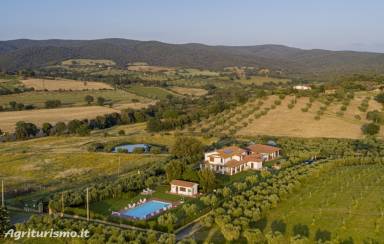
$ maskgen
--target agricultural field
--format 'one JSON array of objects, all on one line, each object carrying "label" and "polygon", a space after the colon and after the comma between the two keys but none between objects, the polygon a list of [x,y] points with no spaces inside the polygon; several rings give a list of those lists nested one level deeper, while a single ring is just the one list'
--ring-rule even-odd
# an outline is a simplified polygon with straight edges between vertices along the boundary
[{"label": "agricultural field", "polygon": [[163,88],[158,87],[154,87],[136,86],[132,86],[128,88],[125,90],[129,92],[140,96],[158,100],[159,99],[164,99],[169,95],[177,96],[177,94]]},{"label": "agricultural field", "polygon": [[193,76],[203,76],[212,77],[216,77],[220,75],[220,73],[213,71],[201,69],[185,68],[187,69],[177,69],[177,74],[181,76],[188,76],[186,77]]},{"label": "agricultural field", "polygon": [[114,89],[110,85],[101,82],[87,81],[82,81],[63,79],[40,79],[33,78],[20,81],[28,88],[33,88],[37,91],[45,90],[52,91],[64,90],[65,91],[91,90],[110,89]]},{"label": "agricultural field", "polygon": [[183,95],[198,96],[202,96],[206,94],[207,94],[207,90],[199,88],[180,87],[179,87],[175,86],[176,87],[171,87],[170,90],[176,93]]},{"label": "agricultural field", "polygon": [[123,104],[127,107],[136,108],[140,108],[145,107],[153,101],[148,98],[136,95],[132,93],[126,91],[120,90],[92,90],[90,91],[52,91],[30,92],[26,92],[21,96],[17,94],[4,95],[0,96],[0,104],[4,107],[9,106],[9,102],[14,101],[25,104],[31,104],[38,108],[44,108],[46,100],[60,100],[63,107],[64,106],[70,107],[77,106],[84,106],[88,104],[85,100],[85,96],[89,95],[94,97],[94,104],[97,98],[101,97],[105,98],[108,102],[112,103],[113,107],[121,107]]},{"label": "agricultural field", "polygon": [[[275,96],[270,96],[266,99],[252,99],[247,104],[223,112],[198,123],[192,124],[188,130],[194,132],[213,133],[211,134],[224,133],[235,134],[241,136],[264,135],[307,137],[350,138],[356,139],[365,137],[361,131],[361,126],[365,123],[367,123],[366,116],[367,111],[376,110],[381,110],[382,106],[373,99],[374,93],[369,93],[361,92],[356,94],[354,98],[347,101],[327,101],[323,96],[317,99],[301,98],[296,98],[292,96],[281,97]],[[361,106],[365,102],[367,107],[362,111]],[[384,131],[381,130],[379,136],[384,137]]]},{"label": "agricultural field", "polygon": [[1,178],[5,180],[8,187],[17,188],[28,186],[31,187],[42,186],[56,189],[71,185],[81,184],[97,177],[104,177],[117,174],[118,170],[118,160],[120,157],[120,173],[129,172],[138,167],[165,159],[166,155],[134,154],[118,154],[102,152],[88,152],[88,144],[96,142],[106,142],[112,139],[100,137],[49,137],[23,141],[0,144],[0,172]]},{"label": "agricultural field", "polygon": [[249,84],[262,85],[266,83],[284,84],[290,82],[291,80],[289,79],[277,78],[262,76],[252,76],[247,79],[248,78],[242,78],[238,80],[235,81],[244,84]]},{"label": "agricultural field", "polygon": [[61,108],[53,109],[49,109],[29,110],[21,111],[1,112],[0,121],[0,129],[5,132],[13,132],[15,128],[16,123],[20,121],[29,122],[33,123],[38,126],[40,126],[45,122],[53,123],[60,122],[67,122],[74,119],[79,119],[94,118],[97,116],[119,111],[112,108],[107,107],[95,106],[88,106],[84,107]]},{"label": "agricultural field", "polygon": [[[149,163],[156,163],[166,158],[169,154],[134,154],[99,152],[93,152],[89,150],[91,144],[100,143],[107,145],[118,145],[124,143],[142,143],[163,146],[170,149],[174,143],[177,135],[173,133],[150,133],[145,130],[147,124],[143,123],[136,123],[138,124],[116,126],[108,129],[93,131],[90,136],[78,137],[80,136],[53,136],[22,141],[0,143],[0,177],[5,179],[8,185],[16,188],[24,186],[24,184],[39,185],[49,185],[54,183],[58,187],[62,187],[68,183],[75,184],[77,180],[88,180],[92,177],[99,177],[117,174],[118,167],[118,158],[121,157],[121,172],[129,172],[134,169]],[[206,145],[210,144],[217,139],[211,138],[195,137]],[[126,133],[123,135],[118,134],[122,129]]]},{"label": "agricultural field", "polygon": [[341,167],[304,185],[300,190],[286,199],[267,215],[268,224],[265,232],[272,230],[278,230],[288,238],[306,230],[308,235],[308,240],[314,240],[316,235],[331,236],[331,238],[339,237],[342,240],[349,240],[349,243],[362,243],[370,238],[377,240],[384,240],[384,209],[383,200],[384,168],[380,165],[370,165],[368,166],[355,166]]}]

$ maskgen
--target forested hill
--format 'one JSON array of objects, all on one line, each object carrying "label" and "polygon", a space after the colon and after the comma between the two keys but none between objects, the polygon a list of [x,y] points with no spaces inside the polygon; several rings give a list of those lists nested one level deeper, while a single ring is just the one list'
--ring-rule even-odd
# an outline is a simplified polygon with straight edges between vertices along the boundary
[{"label": "forested hill", "polygon": [[76,40],[36,40],[18,39],[20,40],[0,41],[0,69],[4,71],[11,71],[28,68],[34,68],[54,64],[67,59],[78,58],[101,59],[110,59],[115,61],[118,65],[123,66],[130,62],[146,62],[152,65],[192,67],[200,68],[219,69],[229,66],[252,66],[258,68],[266,68],[277,71],[281,71],[288,76],[294,76],[313,77],[334,74],[365,73],[384,73],[384,54],[376,53],[345,51],[307,50],[278,45],[236,46],[212,46],[200,44],[170,44],[154,41],[141,41],[122,39]]}]

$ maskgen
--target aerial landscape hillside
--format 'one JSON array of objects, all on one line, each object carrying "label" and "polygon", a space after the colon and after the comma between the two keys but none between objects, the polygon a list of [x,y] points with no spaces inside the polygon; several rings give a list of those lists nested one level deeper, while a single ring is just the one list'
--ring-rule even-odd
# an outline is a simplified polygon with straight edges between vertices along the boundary
[{"label": "aerial landscape hillside", "polygon": [[112,60],[122,67],[131,62],[145,62],[152,65],[172,66],[200,68],[218,69],[230,66],[244,66],[267,67],[275,72],[280,71],[286,76],[298,77],[298,75],[306,77],[313,76],[326,77],[358,72],[376,72],[381,74],[384,67],[384,54],[363,52],[316,50],[307,50],[278,45],[240,46],[236,47],[228,46],[211,46],[200,44],[171,44],[154,41],[141,41],[121,39],[79,40],[41,40],[41,41],[22,39],[23,40],[0,41],[0,70],[13,70],[39,67],[58,63],[65,60],[74,58],[97,59],[105,59]]},{"label": "aerial landscape hillside", "polygon": [[0,20],[0,174],[1,189],[0,224],[0,243],[13,244],[119,243],[200,244],[220,243],[291,244],[384,244],[384,38],[380,21],[384,5],[380,3],[363,4],[354,2],[313,1],[310,5],[304,1],[235,2],[230,0],[214,1],[143,1],[58,1],[6,1]]}]

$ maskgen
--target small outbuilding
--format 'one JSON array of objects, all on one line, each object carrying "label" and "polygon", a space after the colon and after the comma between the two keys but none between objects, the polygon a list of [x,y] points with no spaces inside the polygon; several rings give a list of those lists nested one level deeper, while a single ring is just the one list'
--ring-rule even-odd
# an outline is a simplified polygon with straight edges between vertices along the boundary
[{"label": "small outbuilding", "polygon": [[177,195],[194,196],[198,194],[198,184],[194,182],[185,181],[181,180],[172,180],[170,183],[171,186],[170,193],[177,194]]}]

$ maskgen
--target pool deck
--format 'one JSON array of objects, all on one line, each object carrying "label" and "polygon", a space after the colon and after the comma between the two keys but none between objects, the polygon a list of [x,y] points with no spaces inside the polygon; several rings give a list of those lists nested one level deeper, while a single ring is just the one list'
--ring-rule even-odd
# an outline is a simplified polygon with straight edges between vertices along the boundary
[{"label": "pool deck", "polygon": [[[133,208],[121,209],[120,211],[116,212],[112,212],[112,215],[131,220],[147,220],[160,215],[165,212],[171,209],[178,207],[181,203],[180,201],[171,201],[158,198],[149,198],[151,199],[147,199],[147,201],[143,203],[141,203],[137,205]],[[150,202],[151,201],[158,201],[171,204],[170,205],[170,206],[165,209],[167,210],[161,209],[160,209],[147,215],[143,218],[136,217],[124,215],[123,212],[133,209],[137,208],[137,207],[141,206],[146,203]]]}]

